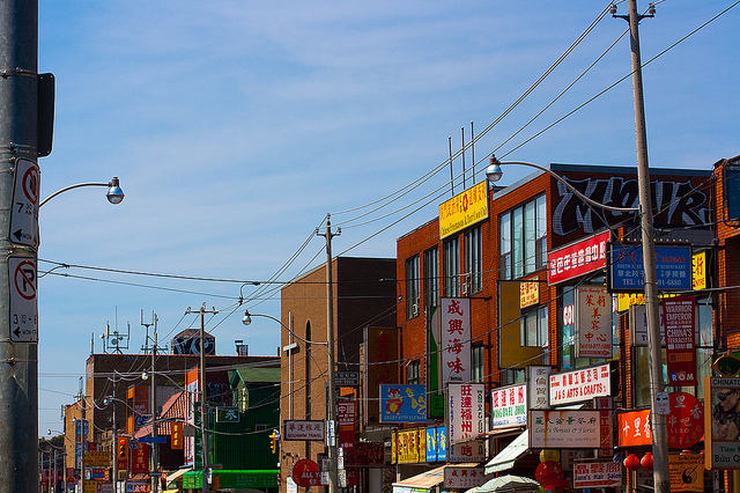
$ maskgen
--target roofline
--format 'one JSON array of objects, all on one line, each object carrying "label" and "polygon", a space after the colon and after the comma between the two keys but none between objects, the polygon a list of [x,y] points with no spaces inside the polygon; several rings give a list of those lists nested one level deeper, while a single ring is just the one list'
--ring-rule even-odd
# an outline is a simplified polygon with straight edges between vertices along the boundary
[{"label": "roofline", "polygon": [[[396,257],[369,257],[363,256],[359,257],[349,256],[336,256],[331,259],[337,264],[343,260],[366,260],[396,262]],[[321,269],[325,268],[325,262],[322,262],[311,270],[305,273],[300,277],[285,283],[281,288],[281,292],[287,288],[297,283],[320,270]]]},{"label": "roofline", "polygon": [[438,221],[439,219],[438,215],[431,219],[426,222],[407,232],[396,238],[396,242],[400,241],[400,240],[425,227],[435,221]]}]

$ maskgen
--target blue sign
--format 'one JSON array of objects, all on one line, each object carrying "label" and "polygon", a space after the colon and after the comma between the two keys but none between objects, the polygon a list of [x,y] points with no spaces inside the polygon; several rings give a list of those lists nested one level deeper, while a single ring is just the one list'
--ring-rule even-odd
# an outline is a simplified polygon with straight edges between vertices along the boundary
[{"label": "blue sign", "polygon": [[436,428],[437,432],[437,460],[440,462],[445,462],[447,459],[447,447],[446,443],[447,439],[447,429],[444,425]]},{"label": "blue sign", "polygon": [[[692,291],[692,251],[690,246],[656,246],[656,276],[657,288],[662,291]],[[611,290],[617,292],[644,291],[644,272],[642,250],[642,245],[634,245],[612,244],[610,248],[609,276]]]},{"label": "blue sign", "polygon": [[446,461],[446,426],[434,427],[426,428],[425,432],[426,436],[426,461],[430,463],[433,462],[442,462]]},{"label": "blue sign", "polygon": [[380,384],[380,423],[412,423],[425,422],[427,419],[426,390],[425,385],[389,384]]},{"label": "blue sign", "polygon": [[139,438],[138,437],[137,441],[143,443],[158,443],[162,444],[167,443],[168,439],[168,437],[164,436],[147,436]]},{"label": "blue sign", "polygon": [[437,445],[437,430],[436,426],[431,428],[426,428],[425,432],[426,436],[426,461],[430,463],[433,462],[437,462],[438,458]]}]

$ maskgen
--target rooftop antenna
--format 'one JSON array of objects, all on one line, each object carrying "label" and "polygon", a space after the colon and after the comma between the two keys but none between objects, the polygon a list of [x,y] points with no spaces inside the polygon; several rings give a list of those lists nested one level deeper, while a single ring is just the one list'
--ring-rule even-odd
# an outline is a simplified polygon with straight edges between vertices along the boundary
[{"label": "rooftop antenna", "polygon": [[94,353],[94,332],[91,333],[90,346],[90,355],[93,355]]},{"label": "rooftop antenna", "polygon": [[475,184],[476,177],[475,164],[476,166],[475,157],[475,141],[474,126],[474,122],[472,121],[470,122],[471,140],[471,152],[472,174],[472,183]]},{"label": "rooftop antenna", "polygon": [[112,350],[113,353],[119,354],[123,354],[122,348],[123,349],[129,350],[130,332],[130,323],[127,323],[127,331],[125,334],[118,331],[117,329],[111,332],[109,322],[106,322],[106,329],[104,333],[104,343],[107,350]]},{"label": "rooftop antenna", "polygon": [[[166,351],[169,349],[165,346],[158,344],[157,338],[158,316],[154,310],[152,312],[150,321],[145,322],[143,309],[141,309],[140,316],[140,325],[145,328],[145,342],[141,349],[144,354],[148,354],[151,352],[155,353],[163,349]],[[150,327],[153,329],[150,336]]]},{"label": "rooftop antenna", "polygon": [[455,194],[454,181],[453,163],[452,154],[452,137],[448,135],[448,143],[449,163],[450,179],[451,191],[451,195],[453,198]]},{"label": "rooftop antenna", "polygon": [[466,172],[465,149],[465,127],[461,127],[461,142],[462,164],[463,189],[464,191],[466,188]]}]

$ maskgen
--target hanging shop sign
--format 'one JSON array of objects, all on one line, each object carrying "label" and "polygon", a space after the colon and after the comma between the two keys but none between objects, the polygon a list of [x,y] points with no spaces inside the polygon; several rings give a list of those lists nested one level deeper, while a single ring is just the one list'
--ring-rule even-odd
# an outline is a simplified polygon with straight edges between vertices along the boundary
[{"label": "hanging shop sign", "polygon": [[465,382],[470,380],[471,362],[470,363],[471,349],[470,298],[444,298],[440,299],[441,311],[442,351],[441,365],[443,386],[449,383]]},{"label": "hanging shop sign", "polygon": [[494,389],[491,391],[492,413],[492,429],[497,429],[521,426],[525,426],[527,421],[527,383]]},{"label": "hanging shop sign", "polygon": [[596,448],[611,448],[611,428],[610,411],[588,410],[531,410],[529,414],[528,430],[529,434],[529,448],[541,449]]},{"label": "hanging shop sign", "polygon": [[455,444],[475,439],[485,432],[485,416],[484,412],[485,402],[485,384],[450,384],[448,388],[449,403],[448,407],[449,413],[448,422],[449,444]]},{"label": "hanging shop sign", "polygon": [[540,284],[538,281],[538,277],[531,281],[523,281],[519,283],[520,297],[520,307],[521,309],[536,305],[539,303],[539,288]]},{"label": "hanging shop sign", "polygon": [[682,454],[669,454],[668,468],[670,487],[671,492],[704,492],[704,454],[680,453]]},{"label": "hanging shop sign", "polygon": [[357,401],[349,399],[342,399],[337,402],[336,407],[336,411],[338,430],[339,445],[345,448],[349,448],[353,446],[355,442],[355,426],[357,419]]},{"label": "hanging shop sign", "polygon": [[740,468],[740,430],[735,419],[737,415],[736,407],[740,401],[740,378],[705,377],[705,412],[709,429],[705,430],[705,468],[734,469]]},{"label": "hanging shop sign", "polygon": [[702,290],[707,288],[707,267],[706,265],[707,251],[703,251],[692,254],[692,290]]},{"label": "hanging shop sign", "polygon": [[440,427],[434,427],[426,428],[425,432],[426,436],[426,462],[443,462],[447,460],[447,430],[445,425]]},{"label": "hanging shop sign", "polygon": [[673,392],[669,394],[670,412],[666,420],[666,429],[668,436],[668,444],[670,448],[681,449],[687,449],[699,442],[704,434],[704,413],[703,404],[692,395],[684,392]]},{"label": "hanging shop sign", "polygon": [[578,286],[576,290],[576,330],[577,334],[576,345],[576,357],[610,358],[612,354],[612,333],[611,316],[612,308],[611,297],[604,286]]},{"label": "hanging shop sign", "polygon": [[528,366],[527,372],[528,408],[531,409],[545,409],[549,408],[549,378],[551,371],[551,367],[547,366]]},{"label": "hanging shop sign", "polygon": [[415,423],[427,421],[426,391],[424,384],[380,384],[380,423]]},{"label": "hanging shop sign", "polygon": [[579,462],[573,464],[573,489],[600,488],[619,488],[622,484],[622,468],[620,462],[607,461],[600,462]]},{"label": "hanging shop sign", "polygon": [[323,420],[286,420],[284,423],[282,439],[288,441],[292,440],[297,441],[323,441],[325,438],[325,429]]},{"label": "hanging shop sign", "polygon": [[563,373],[552,374],[549,378],[550,385],[549,392],[550,406],[556,406],[586,401],[596,397],[611,396],[611,368],[609,364],[596,366]]},{"label": "hanging shop sign", "polygon": [[478,463],[484,461],[486,458],[486,448],[484,440],[471,440],[471,441],[460,443],[450,446],[447,455],[447,462],[452,463]]},{"label": "hanging shop sign", "polygon": [[444,482],[443,484],[446,489],[470,489],[481,485],[486,482],[485,467],[465,467],[447,466],[444,470]]},{"label": "hanging shop sign", "polygon": [[170,448],[174,450],[182,450],[184,443],[184,422],[173,422],[171,431],[170,440]]},{"label": "hanging shop sign", "polygon": [[[610,292],[644,291],[644,272],[642,252],[642,244],[610,244],[609,259],[609,279]],[[692,287],[692,255],[690,246],[671,246],[659,245],[655,247],[656,261],[656,286],[661,291],[690,291]]]},{"label": "hanging shop sign", "polygon": [[317,486],[321,484],[321,478],[319,466],[316,462],[310,459],[301,459],[294,464],[292,471],[292,478],[298,486],[308,488],[312,486]]},{"label": "hanging shop sign", "polygon": [[625,412],[617,414],[618,437],[617,441],[619,447],[627,447],[652,446],[652,432],[650,420],[650,409]]},{"label": "hanging shop sign", "polygon": [[144,444],[140,444],[137,448],[132,450],[131,455],[131,474],[145,474],[149,472],[149,445]]},{"label": "hanging shop sign", "polygon": [[426,435],[424,429],[414,429],[410,430],[399,431],[394,433],[396,445],[397,464],[416,463],[425,462],[426,442]]},{"label": "hanging shop sign", "polygon": [[695,299],[691,297],[679,297],[668,300],[663,300],[662,305],[669,385],[684,386],[697,385],[696,372],[696,358],[695,341],[696,337],[695,304]]},{"label": "hanging shop sign", "polygon": [[610,238],[610,232],[606,231],[548,253],[548,284],[553,285],[568,280],[602,269],[606,267],[606,257],[607,244]]},{"label": "hanging shop sign", "polygon": [[485,219],[488,217],[488,206],[487,183],[483,181],[469,188],[457,195],[439,205],[439,237],[442,239]]},{"label": "hanging shop sign", "polygon": [[380,442],[357,442],[351,447],[344,450],[345,467],[383,467],[385,463],[385,452],[384,443]]}]

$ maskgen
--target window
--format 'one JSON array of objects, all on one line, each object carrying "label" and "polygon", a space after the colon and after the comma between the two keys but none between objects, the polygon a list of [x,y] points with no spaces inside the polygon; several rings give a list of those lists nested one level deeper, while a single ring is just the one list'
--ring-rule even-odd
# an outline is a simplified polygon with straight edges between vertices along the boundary
[{"label": "window", "polygon": [[529,310],[523,313],[520,319],[520,329],[521,345],[531,347],[547,347],[548,343],[548,313],[547,306],[541,306],[534,309]]},{"label": "window", "polygon": [[499,219],[499,229],[500,275],[502,279],[518,278],[532,273],[546,266],[547,248],[546,238],[547,234],[547,211],[545,195],[541,195],[534,199],[501,215]]},{"label": "window", "polygon": [[484,364],[483,357],[484,353],[482,345],[474,345],[472,348],[472,382],[480,383],[484,381]]},{"label": "window", "polygon": [[420,284],[419,256],[415,255],[406,261],[406,269],[405,273],[406,277],[406,305],[407,319],[416,318],[419,314]]},{"label": "window", "polygon": [[482,247],[481,228],[479,226],[470,229],[465,234],[465,270],[467,274],[466,282],[469,282],[470,294],[482,291]]},{"label": "window", "polygon": [[525,370],[523,369],[516,369],[509,368],[505,369],[501,369],[499,375],[500,373],[500,386],[510,385],[514,384],[525,383],[526,379]]},{"label": "window", "polygon": [[435,247],[424,252],[424,263],[423,267],[424,271],[424,295],[425,307],[430,307],[437,306],[439,298],[438,249]]},{"label": "window", "polygon": [[421,383],[420,380],[420,360],[415,360],[410,362],[406,370],[406,384],[417,384]]},{"label": "window", "polygon": [[[305,410],[305,415],[306,419],[311,419],[312,397],[312,377],[311,373],[312,355],[312,344],[306,344],[304,365],[305,365]],[[306,323],[305,336],[305,340],[312,341],[311,324],[308,320]]]},{"label": "window", "polygon": [[444,272],[445,282],[444,291],[446,297],[457,297],[459,294],[459,276],[460,272],[459,257],[459,244],[457,236],[444,241]]}]

